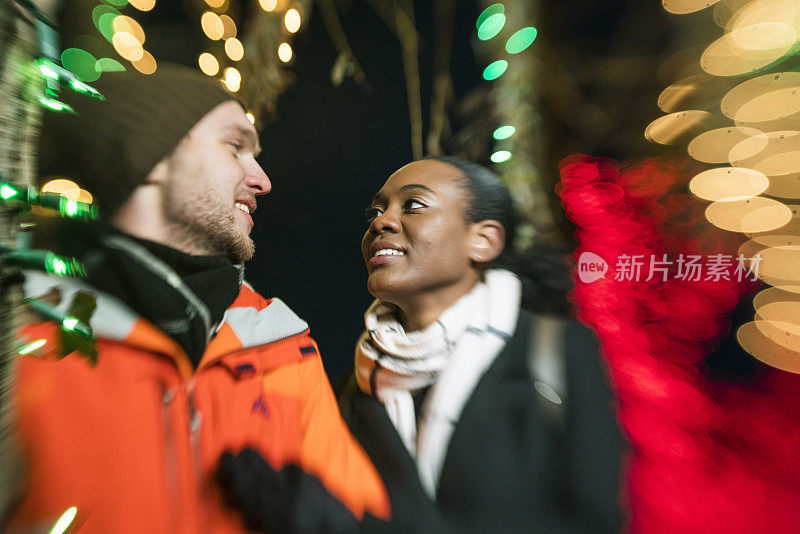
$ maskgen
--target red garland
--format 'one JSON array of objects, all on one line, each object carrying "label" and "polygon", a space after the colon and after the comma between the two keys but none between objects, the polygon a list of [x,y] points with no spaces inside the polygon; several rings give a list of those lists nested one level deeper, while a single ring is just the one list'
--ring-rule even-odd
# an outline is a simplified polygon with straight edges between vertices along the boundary
[{"label": "red garland", "polygon": [[800,532],[800,376],[772,369],[749,385],[710,382],[700,363],[728,327],[727,316],[744,294],[753,290],[753,283],[721,280],[689,282],[669,277],[666,283],[658,276],[647,282],[645,268],[639,281],[615,281],[619,256],[637,254],[675,257],[680,254],[737,254],[730,234],[710,228],[703,215],[703,204],[684,192],[687,173],[675,163],[659,159],[644,160],[620,169],[614,161],[580,155],[562,161],[561,182],[557,188],[568,216],[578,226],[576,259],[586,250],[603,258],[610,267],[604,278],[588,284],[576,279],[574,295],[579,318],[595,330],[601,341],[608,371],[619,402],[618,419],[632,446],[625,475],[630,532],[646,534],[747,534]]}]

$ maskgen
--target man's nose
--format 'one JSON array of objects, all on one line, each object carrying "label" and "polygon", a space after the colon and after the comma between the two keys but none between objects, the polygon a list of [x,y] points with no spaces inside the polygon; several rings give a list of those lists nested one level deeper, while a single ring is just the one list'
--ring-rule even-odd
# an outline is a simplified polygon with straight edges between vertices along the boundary
[{"label": "man's nose", "polygon": [[246,181],[246,185],[253,190],[255,195],[263,195],[269,193],[271,189],[271,182],[262,168],[256,164],[254,169],[248,174]]}]

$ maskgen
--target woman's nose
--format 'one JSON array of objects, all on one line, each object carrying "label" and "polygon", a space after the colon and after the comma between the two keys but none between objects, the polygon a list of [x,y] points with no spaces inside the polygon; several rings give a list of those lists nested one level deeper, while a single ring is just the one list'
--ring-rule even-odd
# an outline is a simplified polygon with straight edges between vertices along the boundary
[{"label": "woman's nose", "polygon": [[380,234],[386,231],[396,233],[400,230],[400,223],[396,216],[393,215],[391,211],[387,211],[374,218],[370,226],[371,231],[376,234]]}]

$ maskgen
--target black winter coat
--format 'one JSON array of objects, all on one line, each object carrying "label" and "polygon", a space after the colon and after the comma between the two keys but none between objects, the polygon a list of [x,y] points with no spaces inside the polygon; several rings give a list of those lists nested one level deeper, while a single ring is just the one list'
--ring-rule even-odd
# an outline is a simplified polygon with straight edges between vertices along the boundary
[{"label": "black winter coat", "polygon": [[456,426],[443,465],[435,503],[425,494],[418,479],[415,462],[406,450],[380,402],[359,390],[353,375],[339,394],[340,406],[352,433],[360,441],[383,477],[392,500],[393,521],[383,532],[412,533],[586,533],[599,534],[619,531],[620,519],[617,496],[622,439],[611,413],[610,396],[594,339],[589,331],[571,320],[562,331],[568,396],[560,406],[536,392],[527,357],[533,346],[534,315],[523,310],[514,336],[475,387]]}]

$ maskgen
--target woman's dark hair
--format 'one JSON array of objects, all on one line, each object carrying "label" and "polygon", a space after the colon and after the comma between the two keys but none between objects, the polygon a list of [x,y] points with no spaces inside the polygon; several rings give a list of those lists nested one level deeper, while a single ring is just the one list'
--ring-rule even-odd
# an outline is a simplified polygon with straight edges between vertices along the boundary
[{"label": "woman's dark hair", "polygon": [[571,288],[567,261],[568,249],[554,244],[538,243],[524,251],[518,252],[512,248],[519,221],[512,197],[507,188],[494,172],[483,166],[473,162],[450,156],[425,158],[453,165],[463,173],[463,187],[467,194],[466,219],[470,222],[478,222],[486,220],[496,220],[503,226],[505,233],[505,246],[500,256],[488,266],[510,270],[519,276],[523,285],[523,307],[532,311],[542,313],[568,314],[572,308],[567,299],[567,293]]},{"label": "woman's dark hair", "polygon": [[502,254],[509,252],[515,235],[518,221],[517,215],[512,198],[509,191],[495,173],[483,166],[473,162],[449,156],[426,158],[449,164],[457,168],[462,172],[464,179],[462,183],[463,188],[467,193],[467,206],[465,216],[469,222],[478,222],[486,220],[496,220],[502,225],[505,233],[505,246]]}]

